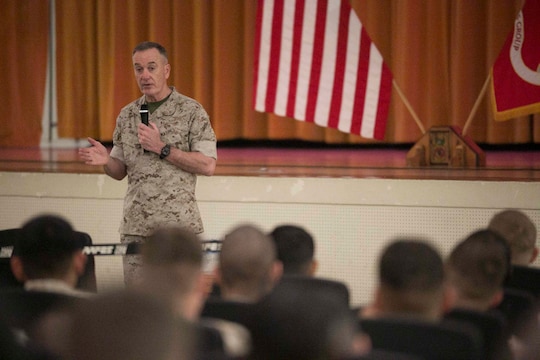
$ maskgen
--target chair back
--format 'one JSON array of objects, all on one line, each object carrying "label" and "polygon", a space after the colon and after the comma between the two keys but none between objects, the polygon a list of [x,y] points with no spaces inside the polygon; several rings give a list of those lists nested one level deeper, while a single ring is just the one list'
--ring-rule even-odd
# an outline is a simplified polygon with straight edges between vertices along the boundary
[{"label": "chair back", "polygon": [[83,301],[87,301],[87,299],[59,293],[39,291],[29,291],[19,288],[14,288],[10,289],[0,289],[0,315],[8,326],[13,329],[18,329],[24,331],[27,335],[31,336],[34,327],[44,315],[56,310],[61,310],[69,306],[73,306]]},{"label": "chair back", "polygon": [[310,292],[315,291],[319,291],[333,294],[343,302],[348,307],[350,303],[350,292],[348,287],[345,283],[338,281],[324,278],[295,275],[284,275],[277,286],[284,285],[297,287]]},{"label": "chair back", "polygon": [[340,360],[424,360],[423,358],[415,355],[392,351],[377,350],[373,350],[363,355],[353,356],[344,358]]},{"label": "chair back", "polygon": [[255,304],[234,301],[224,300],[220,298],[216,298],[212,297],[207,299],[201,312],[201,318],[213,318],[225,320],[237,323],[249,328],[254,314]]},{"label": "chair back", "polygon": [[537,268],[530,266],[513,265],[512,270],[510,275],[507,279],[505,283],[505,287],[518,289],[526,291],[530,293],[537,298],[540,298],[540,268]]},{"label": "chair back", "polygon": [[483,352],[483,342],[482,337],[478,330],[465,324],[456,323],[449,321],[435,323],[407,318],[372,318],[359,320],[361,329],[371,337],[372,345],[374,349],[394,351],[418,356],[426,360],[476,360],[485,359]]},{"label": "chair back", "polygon": [[508,345],[509,331],[506,319],[503,314],[495,310],[487,312],[483,312],[464,309],[454,309],[445,315],[444,321],[450,320],[472,325],[479,330],[482,335],[484,342],[484,351],[487,359],[507,359],[512,357]]},{"label": "chair back", "polygon": [[10,260],[13,247],[18,240],[20,236],[20,229],[7,229],[5,230],[0,230],[0,289],[9,288],[22,288],[23,284],[16,279],[11,270]]},{"label": "chair back", "polygon": [[[76,288],[87,291],[92,292],[97,292],[97,281],[95,271],[95,257],[91,255],[87,255],[87,261],[84,273],[80,276],[77,283]],[[85,246],[92,246],[93,244],[92,239],[88,233],[76,231],[76,235],[82,238],[84,242]]]},{"label": "chair back", "polygon": [[539,301],[532,294],[527,291],[513,288],[504,288],[504,294],[503,299],[499,305],[496,308],[499,312],[503,314],[507,322],[509,331],[512,335],[517,335],[524,323],[526,323],[537,316]]}]

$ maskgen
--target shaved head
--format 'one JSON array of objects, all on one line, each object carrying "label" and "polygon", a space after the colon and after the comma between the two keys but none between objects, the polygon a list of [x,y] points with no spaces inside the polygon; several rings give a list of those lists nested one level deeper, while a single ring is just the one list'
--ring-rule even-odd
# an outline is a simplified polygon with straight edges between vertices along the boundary
[{"label": "shaved head", "polygon": [[225,288],[232,287],[252,293],[256,292],[260,294],[267,292],[271,286],[271,282],[270,274],[276,261],[276,248],[271,238],[254,225],[247,224],[236,227],[233,231],[226,235],[223,241],[220,256],[220,267],[222,287]]}]

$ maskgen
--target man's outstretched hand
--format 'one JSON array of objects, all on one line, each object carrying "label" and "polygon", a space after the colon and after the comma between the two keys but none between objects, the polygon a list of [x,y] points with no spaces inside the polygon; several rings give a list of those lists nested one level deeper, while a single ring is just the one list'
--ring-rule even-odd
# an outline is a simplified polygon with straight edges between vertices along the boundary
[{"label": "man's outstretched hand", "polygon": [[78,152],[80,159],[84,161],[87,165],[106,165],[109,159],[109,155],[108,151],[105,146],[98,141],[92,138],[88,137],[87,139],[91,146],[84,148],[79,148]]}]

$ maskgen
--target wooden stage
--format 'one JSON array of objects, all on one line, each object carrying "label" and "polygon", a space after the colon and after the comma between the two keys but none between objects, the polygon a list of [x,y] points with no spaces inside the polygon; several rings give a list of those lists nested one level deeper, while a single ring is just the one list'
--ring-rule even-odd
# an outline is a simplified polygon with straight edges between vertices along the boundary
[{"label": "wooden stage", "polygon": [[[506,181],[540,181],[540,147],[486,150],[486,167],[470,169],[442,167],[414,168],[406,167],[406,157],[409,147],[371,147],[367,146],[351,147],[323,147],[274,145],[270,144],[247,146],[218,146],[218,161],[215,175],[229,176],[310,177],[378,178],[395,179],[428,179]],[[77,148],[0,148],[0,171],[78,173],[102,173],[101,168],[86,165],[78,159]]]}]

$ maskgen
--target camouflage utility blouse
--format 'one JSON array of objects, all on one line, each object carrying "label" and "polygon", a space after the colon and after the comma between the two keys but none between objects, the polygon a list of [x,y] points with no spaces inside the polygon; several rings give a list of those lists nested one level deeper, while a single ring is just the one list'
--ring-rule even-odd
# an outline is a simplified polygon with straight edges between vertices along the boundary
[{"label": "camouflage utility blouse", "polygon": [[[123,217],[119,233],[132,235],[149,236],[156,227],[170,223],[188,226],[197,233],[203,232],[203,226],[195,196],[196,175],[183,170],[164,159],[159,159],[159,154],[144,151],[138,140],[137,128],[141,120],[139,109],[145,100],[143,96],[122,109],[117,119],[113,137],[113,148],[110,155],[122,161],[127,167],[128,187],[124,202]],[[168,99],[149,116],[149,120],[157,125],[161,134],[161,140],[171,146],[187,152],[199,152],[209,157],[217,159],[216,138],[206,111],[198,102],[177,92],[173,87],[172,92]]]}]

